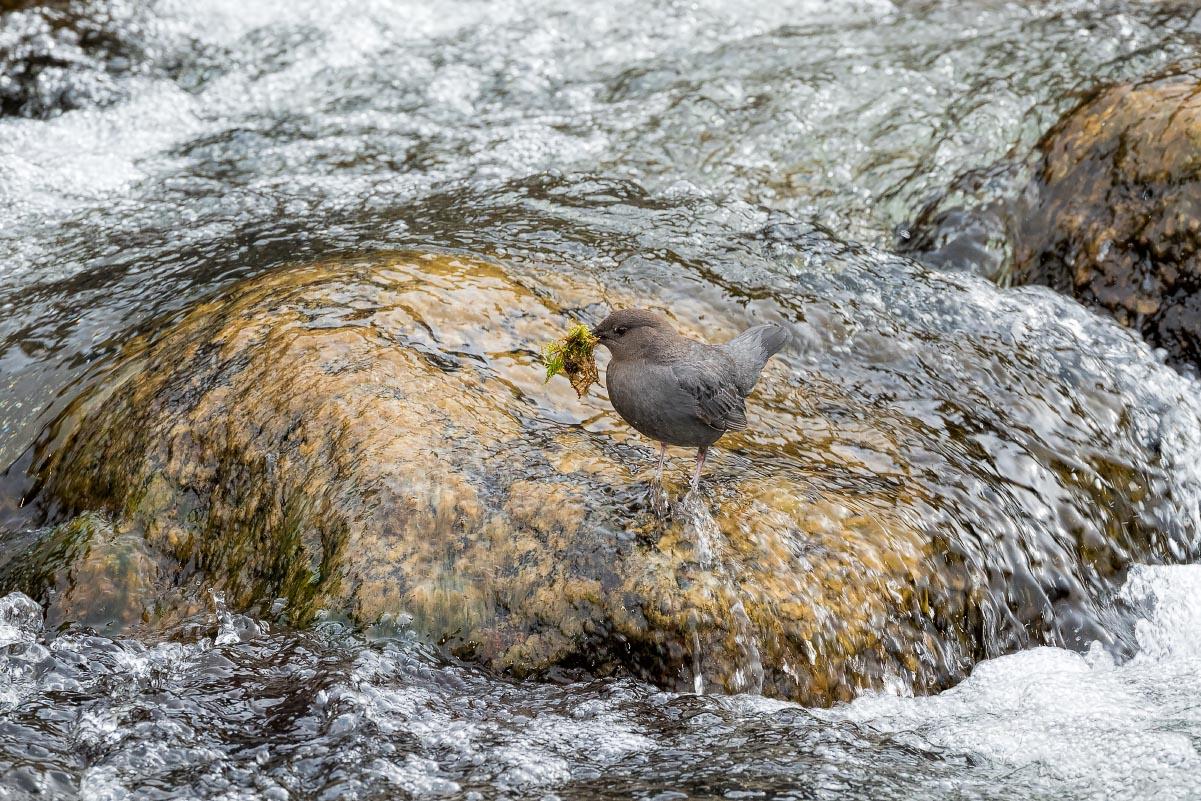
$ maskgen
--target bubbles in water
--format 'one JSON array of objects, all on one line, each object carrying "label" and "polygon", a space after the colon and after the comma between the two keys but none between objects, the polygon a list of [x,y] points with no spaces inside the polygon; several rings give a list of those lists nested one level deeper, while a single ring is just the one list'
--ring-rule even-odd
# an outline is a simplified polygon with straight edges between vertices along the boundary
[{"label": "bubbles in water", "polygon": [[43,628],[43,617],[41,607],[31,599],[19,592],[12,592],[0,599],[0,647],[7,646],[16,643],[28,643],[37,638]]},{"label": "bubbles in water", "polygon": [[69,633],[41,640],[36,604],[17,595],[2,599],[6,618],[34,636],[0,649],[2,676],[22,676],[18,696],[8,684],[0,694],[0,758],[8,788],[40,785],[61,796],[140,797],[163,784],[197,796],[272,799],[330,795],[364,798],[389,790],[430,797],[476,793],[482,798],[523,798],[550,792],[562,798],[621,798],[677,790],[687,793],[759,790],[775,797],[841,798],[1194,798],[1199,789],[1198,756],[1187,733],[1201,729],[1195,703],[1201,672],[1192,636],[1201,588],[1201,568],[1137,568],[1123,592],[1143,605],[1158,642],[1125,664],[1053,648],[1036,649],[981,663],[968,681],[936,697],[917,698],[880,695],[822,712],[753,696],[680,696],[621,679],[569,685],[506,682],[468,667],[443,663],[402,640],[368,643],[328,623],[313,632],[272,631],[215,615],[206,625],[251,633],[221,645],[208,638],[154,645]]},{"label": "bubbles in water", "polygon": [[1201,667],[1201,641],[1194,634],[1201,630],[1201,578],[1196,569],[1189,567],[1159,567],[1137,566],[1131,570],[1122,594],[1125,599],[1137,608],[1148,610],[1151,614],[1136,624],[1136,635],[1140,651],[1134,658],[1134,664],[1174,660],[1195,662]]},{"label": "bubbles in water", "polygon": [[[1089,453],[1096,441],[1123,440],[1124,453],[1147,454],[1149,495],[1135,511],[1175,534],[1161,545],[1177,559],[1196,551],[1201,528],[1194,488],[1201,484],[1195,385],[1157,368],[1153,355],[1083,313],[1038,292],[1003,295],[972,281],[935,283],[825,237],[794,237],[795,219],[826,224],[845,238],[881,244],[933,186],[1032,142],[1087,84],[1136,75],[1196,50],[1196,9],[1165,3],[926,3],[903,12],[889,2],[574,4],[197,2],[156,2],[154,25],[126,3],[87,3],[114,43],[98,49],[53,27],[41,10],[6,15],[0,35],[0,81],[11,80],[18,59],[58,61],[21,88],[24,117],[0,119],[0,382],[0,464],[6,464],[35,439],[50,399],[154,315],[172,313],[248,274],[337,251],[428,245],[511,252],[513,259],[613,270],[620,280],[670,281],[713,294],[702,270],[742,304],[748,295],[804,293],[809,351],[796,359],[816,382],[837,371],[874,403],[891,404],[936,429],[962,419],[953,397],[933,398],[917,377],[940,373],[979,390],[975,406],[1000,409],[993,431],[962,431],[946,437],[993,474],[948,490],[951,511],[1002,503],[1036,532],[1078,531],[1086,514],[1056,492],[1054,469],[1017,446],[1027,431],[1056,432],[1058,453]],[[330,623],[310,632],[283,631],[223,608],[161,643],[42,631],[41,609],[22,595],[0,599],[0,790],[56,797],[152,797],[164,787],[205,798],[371,797],[383,794],[611,798],[763,792],[778,798],[1197,798],[1194,568],[1133,570],[1125,600],[1153,610],[1135,631],[1141,654],[1118,666],[1107,656],[1043,648],[983,663],[963,686],[934,698],[871,697],[827,713],[757,699],[677,696],[621,679],[563,686],[510,683],[403,642],[368,643]],[[758,646],[735,602],[731,627],[742,648],[744,687],[757,687]],[[1007,386],[1020,360],[1045,360],[1046,386]],[[692,520],[701,565],[721,560],[714,526]],[[1014,564],[1054,565],[1046,537]],[[771,277],[753,270],[774,241],[785,252]],[[1055,464],[1054,468],[1092,476],[1094,464]],[[866,447],[846,459],[883,458]]]}]

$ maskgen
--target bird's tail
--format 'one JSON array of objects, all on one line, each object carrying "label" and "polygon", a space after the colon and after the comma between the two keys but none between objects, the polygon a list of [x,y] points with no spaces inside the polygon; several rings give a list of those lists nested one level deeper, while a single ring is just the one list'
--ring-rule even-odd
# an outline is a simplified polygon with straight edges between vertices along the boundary
[{"label": "bird's tail", "polygon": [[749,394],[757,382],[761,371],[768,360],[788,343],[791,337],[789,329],[782,324],[764,324],[749,329],[723,345],[732,357],[736,367],[736,378],[739,389],[744,396]]}]

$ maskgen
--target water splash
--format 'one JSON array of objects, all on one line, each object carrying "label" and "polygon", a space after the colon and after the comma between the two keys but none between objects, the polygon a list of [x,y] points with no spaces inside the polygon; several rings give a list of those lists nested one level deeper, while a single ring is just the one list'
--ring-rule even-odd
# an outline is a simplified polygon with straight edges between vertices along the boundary
[{"label": "water splash", "polygon": [[43,616],[41,606],[20,592],[12,592],[0,599],[0,648],[18,643],[31,643],[41,634],[43,626]]},{"label": "water splash", "polygon": [[691,543],[695,553],[695,561],[701,570],[712,570],[720,565],[715,560],[717,544],[722,534],[703,494],[700,490],[687,493],[674,507],[673,512],[675,518],[681,521],[684,537]]},{"label": "water splash", "polygon": [[[7,791],[39,784],[57,797],[70,798],[89,792],[136,795],[164,782],[195,797],[272,801],[309,792],[361,799],[388,792],[447,794],[512,800],[551,792],[561,798],[609,801],[670,791],[717,794],[748,791],[832,801],[905,798],[1001,801],[1019,796],[1084,801],[1111,797],[1189,799],[1201,791],[1201,766],[1189,738],[1201,729],[1195,623],[1201,595],[1201,567],[1138,567],[1123,592],[1143,607],[1148,649],[1121,665],[1099,651],[1089,656],[1047,647],[987,661],[959,687],[935,697],[870,696],[831,710],[812,710],[755,696],[677,695],[624,679],[561,685],[504,682],[397,640],[370,643],[333,624],[308,632],[276,631],[222,645],[203,639],[153,645],[76,632],[0,647],[0,677],[32,665],[15,698],[0,695],[0,761]],[[40,628],[27,599],[8,595],[0,607],[20,609],[21,630],[33,635]]]},{"label": "water splash", "polygon": [[[728,625],[732,631],[735,657],[730,678],[733,691],[758,693],[763,690],[765,674],[758,639],[759,635],[744,606],[738,577],[731,575],[728,568],[729,562],[724,556],[722,542],[724,537],[709,507],[709,501],[704,492],[698,490],[686,494],[674,507],[674,515],[681,523],[684,537],[694,548],[696,566],[699,574],[694,580],[704,581],[704,596],[711,599],[716,595],[721,596],[721,606],[729,608]],[[694,620],[690,622],[694,690],[701,695],[704,686],[702,644]]]},{"label": "water splash", "polygon": [[746,612],[743,602],[740,598],[730,607],[736,629],[735,637],[739,654],[738,667],[734,676],[734,686],[741,692],[757,694],[762,692],[764,681],[764,670],[759,648],[757,632]]}]

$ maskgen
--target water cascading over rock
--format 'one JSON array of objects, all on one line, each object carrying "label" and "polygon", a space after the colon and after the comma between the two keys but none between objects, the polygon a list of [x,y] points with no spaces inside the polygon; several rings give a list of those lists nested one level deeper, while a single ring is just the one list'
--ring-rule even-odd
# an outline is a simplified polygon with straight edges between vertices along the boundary
[{"label": "water cascading over rock", "polygon": [[[0,578],[50,604],[49,626],[71,621],[151,627],[202,605],[201,588],[218,588],[232,607],[261,612],[283,597],[295,623],[332,610],[362,624],[398,620],[457,654],[523,676],[563,666],[599,673],[625,669],[671,687],[691,688],[698,673],[707,686],[826,703],[893,681],[920,692],[953,683],[981,657],[1037,642],[1112,640],[1105,581],[1132,558],[1172,558],[1188,548],[1156,496],[1179,483],[1148,455],[1162,435],[1121,416],[1119,391],[1054,355],[1000,344],[978,353],[979,338],[948,315],[916,332],[881,319],[859,342],[898,349],[879,363],[845,346],[817,345],[818,365],[786,352],[751,397],[751,430],[726,438],[703,500],[664,524],[647,507],[645,477],[654,451],[627,430],[596,393],[578,402],[566,381],[544,385],[537,350],[598,299],[592,279],[446,254],[405,254],[291,267],[238,284],[168,327],[132,343],[53,425],[38,459],[42,496],[69,513],[90,513],[50,534],[29,557],[11,561]],[[856,310],[804,299],[778,288],[771,309],[804,330],[802,340],[842,335]],[[670,302],[677,326],[693,335],[720,339],[748,321],[698,294]],[[609,305],[656,305],[616,284],[604,289]],[[933,363],[939,358],[975,359],[959,373]],[[826,280],[856,281],[852,271],[830,271]],[[896,286],[917,287],[924,279],[915,271]],[[686,482],[681,469],[670,487],[678,495]]]},{"label": "water cascading over rock", "polygon": [[1044,284],[1104,311],[1166,352],[1175,366],[1201,366],[1201,81],[1196,70],[1178,67],[1142,80],[1101,87],[1046,132],[1028,160],[1032,175],[1023,185],[1021,164],[1004,161],[984,169],[967,171],[908,226],[900,248],[935,266],[970,269],[990,274],[1003,284]]}]

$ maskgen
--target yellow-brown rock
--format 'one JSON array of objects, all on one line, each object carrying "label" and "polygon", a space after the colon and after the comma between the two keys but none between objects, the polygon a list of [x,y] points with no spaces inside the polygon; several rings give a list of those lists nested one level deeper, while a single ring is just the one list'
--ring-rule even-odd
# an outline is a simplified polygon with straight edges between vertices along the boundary
[{"label": "yellow-brown rock", "polygon": [[[522,676],[561,666],[601,672],[623,668],[671,686],[691,687],[698,669],[707,685],[826,703],[897,677],[919,689],[944,684],[970,664],[970,591],[947,567],[933,537],[916,525],[921,500],[878,488],[838,489],[821,476],[830,465],[787,457],[770,471],[716,467],[707,484],[716,496],[678,511],[666,525],[648,507],[645,482],[627,469],[632,456],[643,469],[651,462],[597,392],[579,402],[565,379],[544,385],[537,347],[558,337],[572,322],[560,309],[587,304],[596,288],[557,275],[511,274],[497,264],[440,254],[365,262],[337,262],[290,269],[238,285],[151,339],[131,343],[106,375],[58,420],[40,469],[46,492],[69,509],[102,511],[117,518],[123,537],[140,531],[150,562],[176,566],[166,573],[175,587],[113,588],[125,571],[80,587],[56,620],[84,607],[126,604],[129,619],[171,613],[170,604],[198,605],[182,587],[219,589],[232,608],[262,611],[280,596],[300,623],[322,608],[362,622],[401,620],[458,654]],[[780,365],[769,368],[753,403],[759,423],[727,444],[783,454],[807,439],[819,453],[823,436],[806,410],[823,401],[821,386],[801,391]],[[897,439],[882,426],[837,433],[848,454],[896,450]],[[684,309],[680,325],[704,315],[711,335],[732,334],[738,324],[700,307]],[[679,496],[685,483],[681,470],[669,490]]]},{"label": "yellow-brown rock", "polygon": [[1165,348],[1176,363],[1201,363],[1201,80],[1190,74],[1176,74],[1106,89],[1070,113],[1043,138],[1041,166],[1017,226],[1013,278],[1016,283],[1044,283],[1109,311],[1123,324],[1139,330],[1152,345]]}]

